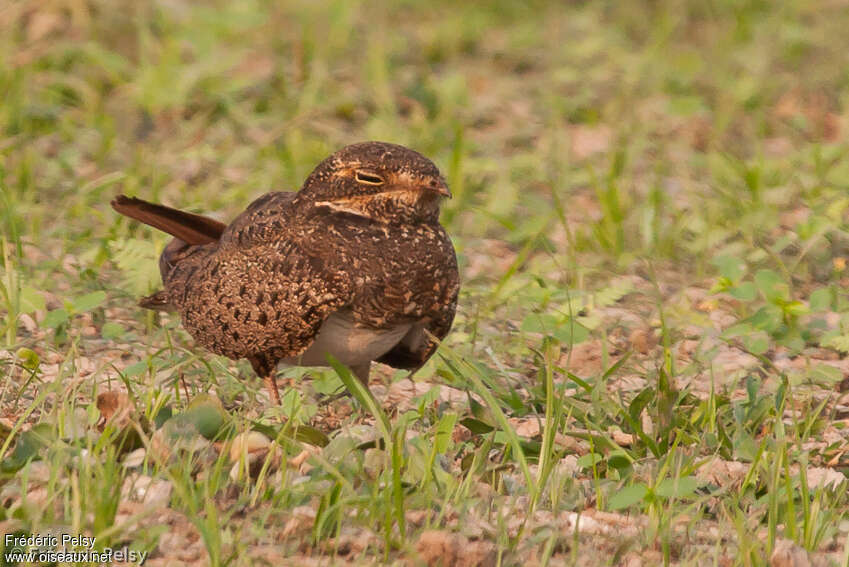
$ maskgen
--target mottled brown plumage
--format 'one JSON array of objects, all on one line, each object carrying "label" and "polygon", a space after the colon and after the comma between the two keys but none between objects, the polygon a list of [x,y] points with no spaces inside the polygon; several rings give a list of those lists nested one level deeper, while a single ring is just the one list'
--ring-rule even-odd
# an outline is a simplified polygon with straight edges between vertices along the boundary
[{"label": "mottled brown plumage", "polygon": [[279,192],[262,195],[227,227],[217,221],[119,195],[111,204],[118,212],[175,235],[159,259],[165,289],[141,301],[144,307],[178,310],[186,328],[196,341],[213,352],[235,359],[247,358],[278,400],[273,371],[279,362],[303,366],[326,365],[328,353],[347,365],[366,384],[372,360],[398,368],[417,369],[435,352],[436,340],[447,335],[454,317],[459,287],[456,259],[450,239],[438,221],[440,200],[450,194],[436,166],[424,156],[401,146],[373,141],[345,147],[319,164],[297,193]]}]

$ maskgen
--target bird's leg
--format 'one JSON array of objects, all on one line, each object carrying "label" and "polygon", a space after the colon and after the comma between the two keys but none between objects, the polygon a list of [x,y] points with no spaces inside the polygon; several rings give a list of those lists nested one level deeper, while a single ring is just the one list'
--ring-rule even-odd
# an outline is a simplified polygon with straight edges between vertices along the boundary
[{"label": "bird's leg", "polygon": [[263,380],[272,400],[276,405],[280,405],[281,403],[279,392],[276,381],[276,378],[273,372],[263,377]]},{"label": "bird's leg", "polygon": [[280,405],[280,398],[279,391],[277,387],[275,372],[277,361],[273,361],[262,355],[248,357],[256,374],[262,378],[272,400],[275,404]]}]

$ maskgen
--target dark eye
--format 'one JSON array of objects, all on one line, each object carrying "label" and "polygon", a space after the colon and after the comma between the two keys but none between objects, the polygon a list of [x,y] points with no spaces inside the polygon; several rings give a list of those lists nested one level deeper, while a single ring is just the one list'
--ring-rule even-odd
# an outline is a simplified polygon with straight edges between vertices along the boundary
[{"label": "dark eye", "polygon": [[356,180],[360,183],[371,185],[381,185],[384,183],[384,179],[378,175],[371,172],[357,170],[356,173]]}]

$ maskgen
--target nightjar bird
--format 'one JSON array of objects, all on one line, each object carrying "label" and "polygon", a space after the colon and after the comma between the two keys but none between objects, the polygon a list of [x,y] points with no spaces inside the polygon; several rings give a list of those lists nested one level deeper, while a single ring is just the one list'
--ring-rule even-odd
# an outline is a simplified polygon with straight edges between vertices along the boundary
[{"label": "nightjar bird", "polygon": [[196,342],[215,353],[234,359],[247,358],[265,383],[273,400],[280,403],[275,376],[276,365],[325,366],[328,353],[347,366],[367,386],[372,361],[403,369],[417,369],[426,362],[450,328],[455,314],[459,288],[458,268],[452,242],[438,220],[441,199],[452,196],[436,165],[420,154],[402,146],[380,142],[366,142],[347,146],[319,163],[298,192],[271,192],[258,198],[227,226],[216,220],[121,195],[111,202],[115,211],[173,235],[158,261],[164,289],[140,301],[142,307],[178,311],[184,326]]}]

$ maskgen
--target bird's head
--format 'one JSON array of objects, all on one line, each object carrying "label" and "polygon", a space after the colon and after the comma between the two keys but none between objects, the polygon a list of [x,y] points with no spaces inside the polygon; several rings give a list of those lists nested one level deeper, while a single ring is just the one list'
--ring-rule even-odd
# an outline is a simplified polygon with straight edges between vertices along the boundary
[{"label": "bird's head", "polygon": [[305,182],[297,197],[298,202],[310,207],[367,218],[378,222],[397,223],[437,222],[441,200],[452,195],[435,164],[419,153],[402,146],[381,142],[365,142],[347,146],[333,154],[318,165]]}]

